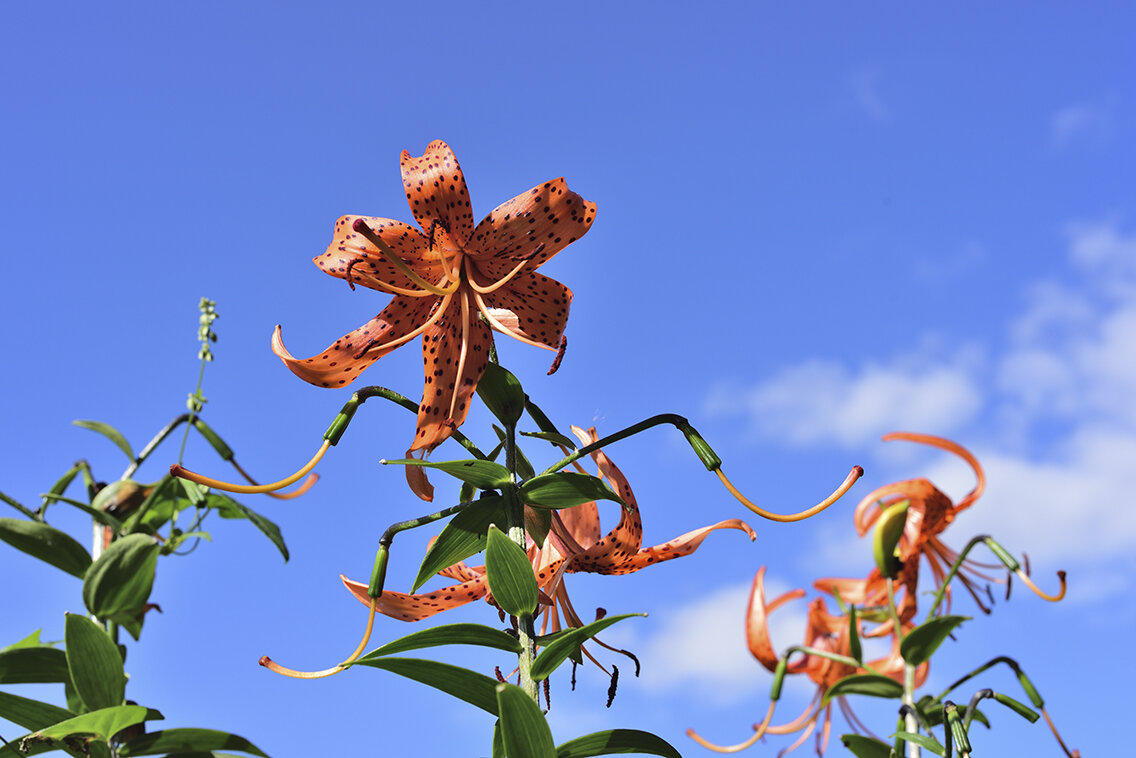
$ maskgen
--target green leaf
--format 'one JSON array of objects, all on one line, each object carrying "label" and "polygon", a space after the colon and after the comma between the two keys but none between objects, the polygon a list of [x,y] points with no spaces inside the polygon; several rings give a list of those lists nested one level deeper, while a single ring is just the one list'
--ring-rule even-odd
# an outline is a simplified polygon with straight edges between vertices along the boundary
[{"label": "green leaf", "polygon": [[64,650],[48,647],[21,647],[0,652],[0,684],[35,683],[65,683],[71,681]]},{"label": "green leaf", "polygon": [[14,508],[30,519],[37,519],[42,518],[36,512],[25,506],[18,501],[2,492],[0,492],[0,500]]},{"label": "green leaf", "polygon": [[44,646],[40,639],[42,629],[37,629],[24,638],[3,648],[0,648],[0,652],[14,649],[38,647]]},{"label": "green leaf", "polygon": [[486,568],[489,587],[497,604],[508,614],[518,617],[531,614],[538,603],[539,591],[530,561],[524,550],[495,526],[490,526],[486,551]]},{"label": "green leaf", "polygon": [[916,744],[928,750],[937,755],[941,756],[945,755],[945,749],[937,740],[932,737],[908,732],[904,731],[900,731],[891,736]]},{"label": "green leaf", "polygon": [[496,692],[497,681],[477,672],[452,665],[424,659],[380,657],[367,660],[359,659],[352,665],[363,665],[385,670],[427,685],[480,708],[496,716],[498,715]]},{"label": "green leaf", "polygon": [[536,702],[517,686],[506,683],[499,683],[496,690],[502,737],[506,754],[510,756],[522,756],[526,758],[556,758],[556,747],[550,730],[545,718]]},{"label": "green leaf", "polygon": [[841,743],[858,758],[890,758],[891,752],[891,746],[880,741],[863,735],[851,734],[840,735]]},{"label": "green leaf", "polygon": [[[56,749],[65,748],[69,738],[75,735],[92,735],[99,740],[106,741],[124,729],[145,721],[164,718],[159,712],[138,705],[124,705],[111,708],[107,708],[74,717],[11,741],[0,752],[0,756],[30,755]],[[16,747],[23,744],[31,749],[25,753],[17,752]]]},{"label": "green leaf", "polygon": [[67,719],[72,718],[76,715],[70,711],[51,704],[33,700],[4,692],[0,692],[0,718],[5,719],[25,729],[32,730],[38,730]]},{"label": "green leaf", "polygon": [[191,728],[175,728],[140,735],[130,740],[119,748],[118,753],[122,757],[133,756],[154,755],[170,753],[205,753],[219,749],[231,749],[257,756],[267,756],[261,750],[244,738],[227,732],[207,729]]},{"label": "green leaf", "polygon": [[966,616],[940,616],[930,619],[914,629],[905,636],[900,645],[900,652],[905,662],[916,667],[927,661],[941,644],[957,626],[971,618]]},{"label": "green leaf", "polygon": [[610,626],[622,620],[636,616],[645,617],[646,614],[637,614],[633,613],[606,617],[581,627],[564,630],[556,636],[535,659],[532,668],[532,679],[539,681],[546,678],[584,642]]},{"label": "green leaf", "polygon": [[60,479],[55,482],[46,495],[58,496],[63,494],[77,475],[86,464],[84,463],[77,463],[63,475]]},{"label": "green leaf", "polygon": [[994,700],[1010,709],[1031,723],[1035,722],[1040,718],[1040,714],[1022,703],[1011,697],[1001,693],[995,692],[992,696]]},{"label": "green leaf", "polygon": [[533,540],[538,547],[542,547],[552,524],[552,513],[549,509],[525,507],[523,511],[523,518],[526,532]]},{"label": "green leaf", "polygon": [[59,502],[76,508],[82,511],[88,515],[94,520],[119,532],[123,527],[123,523],[113,516],[90,505],[77,500],[60,495],[56,495],[49,493],[44,493],[40,496],[46,501]]},{"label": "green leaf", "polygon": [[407,651],[443,645],[458,644],[474,645],[494,648],[517,654],[522,650],[520,644],[516,638],[503,631],[486,626],[469,623],[456,623],[424,629],[390,642],[363,656],[359,661]]},{"label": "green leaf", "polygon": [[91,556],[83,546],[68,534],[41,522],[7,518],[0,518],[0,539],[8,543],[17,549],[81,579],[91,564]]},{"label": "green leaf", "polygon": [[74,420],[73,425],[88,429],[94,431],[103,435],[112,441],[127,457],[130,461],[134,461],[135,457],[131,447],[123,435],[113,427],[105,423],[92,420]]},{"label": "green leaf", "polygon": [[289,561],[289,552],[283,539],[282,534],[277,524],[228,496],[218,492],[210,492],[205,499],[206,506],[217,508],[220,514],[226,518],[242,517],[247,519],[273,543],[282,555],[285,561]]},{"label": "green leaf", "polygon": [[489,363],[477,385],[476,392],[481,399],[494,415],[506,426],[515,426],[525,409],[525,394],[520,383],[512,373],[495,363]]},{"label": "green leaf", "polygon": [[571,740],[560,745],[556,751],[556,758],[588,758],[596,756],[630,753],[663,756],[667,758],[681,758],[680,753],[663,739],[651,733],[633,729],[614,729],[595,733]]},{"label": "green leaf", "polygon": [[524,482],[520,488],[520,496],[525,503],[548,508],[566,508],[601,499],[612,500],[626,507],[625,503],[599,478],[575,472],[556,472],[538,476]]},{"label": "green leaf", "polygon": [[501,465],[491,461],[474,459],[440,462],[424,461],[415,459],[380,460],[384,464],[395,464],[420,466],[439,469],[464,482],[468,482],[481,489],[498,489],[511,481],[508,469]]},{"label": "green leaf", "polygon": [[494,523],[505,523],[504,498],[494,494],[484,496],[454,516],[442,531],[426,553],[411,591],[413,593],[439,571],[480,552],[485,549],[487,528]]},{"label": "green leaf", "polygon": [[855,606],[851,606],[848,616],[850,657],[859,662],[863,662],[862,651],[862,646],[859,634],[858,621],[857,614]]},{"label": "green leaf", "polygon": [[122,705],[125,698],[126,677],[124,671],[122,658],[116,645],[102,628],[86,617],[72,614],[65,614],[65,643],[71,680],[79,696],[90,711]]},{"label": "green leaf", "polygon": [[83,587],[83,599],[87,608],[95,617],[115,621],[124,627],[137,640],[141,631],[144,606],[151,592],[160,548],[153,538],[142,534],[131,534],[115,542],[90,566]]},{"label": "green leaf", "polygon": [[[518,445],[515,449],[516,458],[515,463],[517,475],[521,480],[531,478],[535,475],[535,471],[531,463],[525,455]],[[497,435],[502,446],[506,443],[506,432],[495,425],[491,426]]]},{"label": "green leaf", "polygon": [[501,727],[500,718],[495,723],[494,728],[492,746],[492,758],[506,758],[506,755]]},{"label": "green leaf", "polygon": [[852,674],[839,680],[828,689],[821,704],[827,704],[833,697],[852,694],[857,694],[875,697],[890,698],[897,698],[903,695],[903,685],[885,676],[873,674]]},{"label": "green leaf", "polygon": [[575,450],[577,446],[576,442],[570,438],[557,432],[540,431],[536,432],[520,432],[521,435],[545,440],[554,445],[561,446],[571,450]]}]

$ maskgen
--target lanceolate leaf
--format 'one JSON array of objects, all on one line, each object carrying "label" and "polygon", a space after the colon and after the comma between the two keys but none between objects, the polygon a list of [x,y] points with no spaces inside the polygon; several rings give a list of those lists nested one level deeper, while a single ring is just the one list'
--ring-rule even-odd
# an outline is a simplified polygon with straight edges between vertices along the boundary
[{"label": "lanceolate leaf", "polygon": [[872,738],[863,735],[851,734],[840,735],[841,743],[858,758],[888,758],[891,754],[891,746]]},{"label": "lanceolate leaf", "polygon": [[121,450],[125,453],[129,460],[133,461],[135,457],[131,447],[123,435],[113,427],[108,424],[102,422],[91,420],[74,420],[73,425],[88,429],[94,431],[103,435],[109,439]]},{"label": "lanceolate leaf", "polygon": [[521,652],[521,646],[516,638],[500,630],[481,625],[469,623],[457,623],[424,629],[388,643],[365,655],[358,662],[406,651],[450,644],[463,644],[489,647],[516,653]]},{"label": "lanceolate leaf", "polygon": [[509,471],[502,465],[486,460],[478,460],[474,459],[442,462],[423,461],[416,459],[398,459],[396,460],[383,460],[382,463],[421,466],[439,469],[464,482],[468,482],[481,489],[493,489],[501,487],[510,481]]},{"label": "lanceolate leaf", "polygon": [[113,620],[122,625],[136,640],[141,632],[143,610],[152,588],[159,547],[152,537],[140,534],[131,534],[113,543],[88,570],[83,589],[83,599],[87,608],[96,618]]},{"label": "lanceolate leaf", "polygon": [[899,731],[894,736],[898,738],[918,745],[930,751],[936,755],[942,756],[945,755],[945,749],[935,738],[924,735],[912,733],[904,731]]},{"label": "lanceolate leaf", "polygon": [[604,618],[581,627],[565,630],[549,643],[537,657],[532,668],[532,678],[538,681],[546,678],[583,643],[611,625],[625,619],[636,616],[645,616],[645,614],[624,614]]},{"label": "lanceolate leaf", "polygon": [[916,666],[921,664],[928,660],[935,651],[957,626],[971,618],[964,616],[938,616],[930,619],[910,632],[902,641],[900,647],[900,652],[906,663]]},{"label": "lanceolate leaf", "polygon": [[0,684],[33,683],[67,683],[70,678],[65,654],[63,650],[47,647],[21,647],[0,652]]},{"label": "lanceolate leaf", "polygon": [[565,742],[556,749],[556,758],[590,758],[594,756],[621,754],[638,754],[663,756],[667,758],[681,758],[680,753],[663,739],[651,733],[632,729],[615,729],[595,733]]},{"label": "lanceolate leaf", "polygon": [[[157,711],[136,705],[124,705],[99,710],[73,717],[19,738],[10,741],[0,752],[0,756],[30,755],[52,749],[59,749],[65,747],[64,739],[75,735],[92,735],[97,739],[105,741],[124,729],[144,721],[163,719],[162,715]],[[32,749],[27,753],[18,753],[14,747],[26,743]]]},{"label": "lanceolate leaf", "polygon": [[238,750],[256,756],[267,756],[260,749],[242,737],[222,731],[192,728],[176,728],[140,735],[130,740],[119,748],[118,753],[122,757],[180,753],[205,753],[220,749]]},{"label": "lanceolate leaf", "polygon": [[504,499],[498,495],[485,495],[452,518],[427,552],[411,590],[413,593],[439,571],[480,552],[485,549],[487,531],[491,523],[505,523]]},{"label": "lanceolate leaf", "polygon": [[67,614],[65,618],[65,642],[68,666],[72,681],[78,694],[88,709],[92,711],[124,704],[126,680],[122,658],[116,645],[101,627],[83,616]]},{"label": "lanceolate leaf", "polygon": [[64,720],[72,718],[76,715],[70,711],[51,704],[33,700],[4,692],[0,692],[0,717],[18,725],[24,729],[33,730],[41,729]]},{"label": "lanceolate leaf", "polygon": [[495,363],[488,363],[475,391],[481,399],[494,415],[506,426],[514,426],[525,410],[525,394],[520,383],[512,373]]},{"label": "lanceolate leaf", "polygon": [[430,686],[482,709],[497,717],[498,713],[496,690],[497,681],[477,672],[444,663],[421,659],[394,657],[380,657],[367,660],[361,659],[352,665],[365,665],[385,670]]},{"label": "lanceolate leaf", "polygon": [[894,680],[881,675],[871,674],[853,674],[840,679],[825,692],[823,703],[827,704],[832,698],[843,695],[856,694],[886,698],[897,698],[903,695],[903,686]]},{"label": "lanceolate leaf", "polygon": [[566,508],[601,499],[606,499],[625,505],[621,499],[599,479],[590,475],[573,472],[556,472],[535,477],[523,483],[520,488],[520,496],[525,503],[548,508]]},{"label": "lanceolate leaf", "polygon": [[500,530],[494,526],[490,526],[488,534],[488,541],[486,549],[486,570],[490,590],[499,606],[507,613],[513,616],[521,616],[531,614],[537,605],[539,592],[531,564],[524,550],[514,543]]},{"label": "lanceolate leaf", "polygon": [[289,552],[284,541],[280,530],[277,524],[228,496],[217,492],[210,492],[206,497],[205,502],[207,507],[215,507],[224,518],[246,518],[274,544],[287,562],[289,558]]},{"label": "lanceolate leaf", "polygon": [[0,518],[0,539],[18,549],[70,574],[82,578],[91,563],[91,556],[84,547],[68,534],[42,522],[28,521],[20,519]]},{"label": "lanceolate leaf", "polygon": [[496,686],[501,732],[506,754],[510,756],[523,756],[523,758],[556,758],[556,748],[550,729],[538,705],[519,687],[506,683],[501,683]]},{"label": "lanceolate leaf", "polygon": [[539,431],[537,432],[520,432],[521,435],[545,440],[555,445],[562,446],[570,450],[575,450],[577,446],[575,441],[557,432]]}]

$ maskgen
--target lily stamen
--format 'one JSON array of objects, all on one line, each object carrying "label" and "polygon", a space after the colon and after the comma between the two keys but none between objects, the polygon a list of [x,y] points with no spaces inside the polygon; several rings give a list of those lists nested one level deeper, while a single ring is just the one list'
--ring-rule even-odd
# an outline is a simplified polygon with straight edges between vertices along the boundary
[{"label": "lily stamen", "polygon": [[349,262],[345,274],[345,279],[353,292],[355,288],[352,278],[353,275],[362,279],[366,279],[378,289],[385,292],[412,297],[430,297],[435,295],[427,290],[410,290],[386,283],[366,271],[352,272],[355,265],[365,262],[360,257]]},{"label": "lily stamen", "polygon": [[1052,602],[1057,602],[1063,599],[1066,593],[1066,572],[1062,570],[1057,572],[1060,585],[1058,593],[1054,595],[1050,595],[1040,590],[1037,586],[1020,567],[1015,573],[1036,595],[1045,600]]},{"label": "lily stamen", "polygon": [[736,499],[756,514],[770,520],[783,523],[799,521],[806,519],[824,510],[834,503],[848,491],[851,487],[864,473],[863,468],[857,465],[853,467],[843,483],[830,495],[815,506],[795,514],[785,515],[775,514],[761,508],[743,496],[726,476],[720,467],[715,472],[726,487]]},{"label": "lily stamen", "polygon": [[382,344],[376,344],[379,340],[372,340],[354,355],[356,359],[360,358],[368,352],[376,349],[384,351],[398,346],[418,336],[435,324],[443,317],[452,297],[452,293],[446,295],[439,304],[431,317],[419,327],[403,336]]},{"label": "lily stamen", "polygon": [[[459,281],[454,281],[451,286],[445,288],[432,284],[413,271],[362,218],[354,220],[353,230],[361,234],[379,250],[383,257],[409,279],[424,290],[439,296],[446,296],[456,291],[459,285]],[[448,268],[443,264],[443,268]]]},{"label": "lily stamen", "polygon": [[299,470],[290,476],[277,482],[264,485],[245,485],[229,483],[209,478],[186,469],[179,464],[175,464],[170,467],[170,474],[175,477],[187,480],[214,489],[241,494],[259,494],[272,492],[288,486],[305,477],[317,464],[331,446],[331,441],[325,440],[313,458]]},{"label": "lily stamen", "polygon": [[772,717],[777,701],[771,701],[765,717],[761,724],[754,726],[755,732],[750,738],[741,743],[730,746],[721,746],[711,743],[700,736],[692,729],[686,729],[686,735],[702,746],[713,751],[721,753],[736,753],[749,748],[764,736]]},{"label": "lily stamen", "polygon": [[[269,497],[282,500],[292,499],[300,496],[307,492],[319,479],[319,475],[311,472],[301,485],[291,492],[285,493],[270,492],[266,493]],[[230,462],[236,470],[252,485],[256,486],[258,483],[246,472],[240,466],[235,459]]]},{"label": "lily stamen", "polygon": [[467,357],[469,337],[468,333],[469,325],[469,313],[468,294],[464,289],[461,293],[461,344],[457,366],[455,390],[452,395],[448,418],[454,418],[456,405],[459,394],[456,390],[456,386],[461,383]]},{"label": "lily stamen", "polygon": [[268,656],[264,656],[259,660],[259,664],[277,673],[294,678],[309,679],[324,678],[335,674],[345,669],[361,656],[368,642],[372,632],[378,598],[372,597],[370,605],[369,615],[363,638],[357,648],[347,659],[333,667],[321,671],[309,672],[295,670],[280,665],[271,660]]},{"label": "lily stamen", "polygon": [[473,294],[474,299],[481,313],[486,319],[492,327],[505,334],[526,344],[554,351],[557,349],[543,343],[530,339],[515,331],[507,327],[490,313],[489,308],[485,303],[480,294],[475,290]]},{"label": "lily stamen", "polygon": [[[472,289],[481,294],[490,294],[498,290],[506,284],[529,263],[528,259],[522,260],[506,275],[492,284],[486,287],[479,285],[473,277],[472,266],[468,258],[465,261],[466,279]],[[538,246],[537,253],[545,246],[542,244]]]}]

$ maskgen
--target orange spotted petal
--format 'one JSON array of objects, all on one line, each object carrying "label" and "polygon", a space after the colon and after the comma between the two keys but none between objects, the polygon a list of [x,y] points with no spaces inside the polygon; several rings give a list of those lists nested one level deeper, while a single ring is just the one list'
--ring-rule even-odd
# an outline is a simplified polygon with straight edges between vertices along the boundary
[{"label": "orange spotted petal", "polygon": [[369,241],[353,228],[355,221],[361,218],[416,274],[432,283],[439,283],[444,272],[439,254],[429,248],[427,239],[421,231],[403,222],[377,217],[346,215],[337,220],[332,241],[324,253],[314,258],[313,262],[324,272],[347,281],[350,267],[350,282],[383,292],[387,292],[375,281],[416,292],[420,288],[392,263]]},{"label": "orange spotted petal", "polygon": [[407,151],[403,151],[400,160],[403,184],[414,217],[428,234],[437,222],[460,244],[464,244],[473,232],[473,219],[470,199],[464,176],[456,158],[448,145],[439,139],[429,143],[423,156],[413,157]]},{"label": "orange spotted petal", "polygon": [[584,553],[575,557],[569,570],[573,572],[585,571],[606,574],[625,574],[638,571],[652,564],[666,561],[685,556],[695,552],[707,536],[713,531],[720,529],[736,529],[746,533],[754,540],[756,535],[747,523],[738,519],[729,519],[710,526],[691,531],[667,542],[653,547],[643,548],[632,554],[626,554],[613,547],[614,543],[608,544],[606,539]]},{"label": "orange spotted petal", "polygon": [[770,603],[765,603],[764,586],[765,565],[756,572],[751,591],[746,624],[747,643],[751,652],[758,661],[770,671],[774,671],[777,667],[778,657],[770,639],[768,627],[768,614],[787,601],[805,596],[805,592],[802,588],[785,593]]},{"label": "orange spotted petal", "polygon": [[985,490],[985,477],[982,467],[972,453],[960,445],[948,439],[931,435],[907,432],[894,432],[882,436],[883,441],[900,440],[905,440],[930,445],[953,453],[962,458],[971,466],[975,473],[977,481],[976,485],[955,507],[956,512],[969,507]]},{"label": "orange spotted petal", "polygon": [[425,385],[419,409],[416,435],[411,451],[432,449],[450,436],[454,428],[462,424],[468,413],[470,401],[487,363],[492,339],[490,328],[478,318],[475,310],[468,302],[468,293],[463,291],[453,297],[441,318],[423,333],[423,352],[425,367]]},{"label": "orange spotted petal", "polygon": [[477,225],[467,249],[480,272],[492,281],[499,280],[510,272],[520,260],[529,260],[526,270],[533,271],[587,232],[595,217],[596,206],[568,190],[563,177],[540,185],[506,202],[494,210]]},{"label": "orange spotted petal", "polygon": [[816,590],[830,594],[839,594],[840,600],[846,604],[864,605],[867,601],[868,591],[868,583],[866,579],[843,578],[822,578],[815,581],[813,585]]},{"label": "orange spotted petal", "polygon": [[357,354],[373,341],[382,344],[408,335],[428,320],[431,308],[436,304],[436,298],[411,298],[395,297],[387,307],[368,323],[340,338],[318,355],[305,359],[295,359],[283,344],[280,326],[277,326],[272,339],[272,350],[293,373],[312,384],[324,387],[341,387],[355,379],[360,372],[376,360],[394,349],[397,345],[383,349],[373,349],[358,357]]},{"label": "orange spotted petal", "polygon": [[[408,594],[385,590],[376,603],[376,610],[392,618],[410,622],[421,620],[485,597],[489,588],[484,575],[474,579],[427,593],[417,594]],[[341,579],[346,587],[356,598],[369,607],[371,603],[366,583],[354,582],[341,575]]]},{"label": "orange spotted petal", "polygon": [[494,310],[492,314],[512,331],[554,350],[559,348],[568,317],[572,296],[571,290],[557,281],[536,273],[525,273],[516,277],[499,290],[482,296],[484,303]]}]

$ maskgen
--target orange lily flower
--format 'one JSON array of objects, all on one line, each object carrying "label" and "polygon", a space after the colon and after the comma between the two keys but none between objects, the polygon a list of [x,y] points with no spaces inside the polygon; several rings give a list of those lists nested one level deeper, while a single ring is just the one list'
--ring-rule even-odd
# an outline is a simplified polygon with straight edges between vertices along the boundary
[{"label": "orange lily flower", "polygon": [[401,153],[402,178],[411,210],[422,230],[402,222],[378,217],[342,216],[335,224],[333,242],[314,262],[327,274],[395,297],[376,317],[311,358],[295,359],[285,347],[277,326],[271,348],[297,376],[319,387],[341,387],[355,379],[362,370],[395,348],[421,335],[425,368],[425,384],[412,451],[433,449],[466,419],[471,397],[487,363],[493,328],[528,344],[560,352],[572,294],[567,287],[534,271],[589,230],[595,215],[595,205],[568,190],[563,178],[545,182],[501,205],[474,227],[469,195],[461,168],[447,143],[435,140],[420,158]]},{"label": "orange lily flower", "polygon": [[[864,497],[854,510],[854,522],[859,535],[864,537],[887,507],[905,500],[910,501],[903,533],[897,547],[902,567],[896,579],[897,593],[896,603],[901,621],[905,623],[913,618],[917,609],[916,593],[920,559],[926,558],[937,586],[941,584],[949,567],[957,560],[958,554],[938,538],[959,513],[972,505],[985,490],[985,475],[979,463],[969,451],[952,441],[931,435],[897,432],[883,436],[884,441],[906,440],[930,445],[954,453],[970,464],[976,475],[976,486],[956,504],[924,477],[881,486]],[[813,584],[819,591],[839,593],[842,600],[858,605],[887,605],[887,582],[878,569],[873,569],[866,579],[823,578]],[[988,611],[977,593],[978,580],[998,581],[979,572],[976,568],[991,566],[967,560],[957,576],[982,610]],[[887,633],[890,628],[886,623],[866,635],[877,636]],[[950,600],[949,587],[947,593],[948,609]]]},{"label": "orange lily flower", "polygon": [[[746,523],[738,519],[730,519],[692,531],[655,547],[642,548],[642,524],[636,499],[624,475],[601,450],[590,454],[612,489],[627,505],[617,526],[601,538],[599,513],[595,501],[552,512],[552,527],[542,547],[529,543],[528,552],[543,598],[541,634],[553,633],[561,628],[561,617],[570,628],[585,625],[573,608],[562,579],[566,573],[587,572],[613,575],[631,573],[655,564],[694,553],[711,531],[725,528],[742,530],[753,540],[756,535]],[[488,587],[484,566],[469,567],[464,563],[458,563],[438,573],[461,583],[428,593],[414,594],[384,591],[376,603],[376,611],[406,621],[417,621],[488,596]],[[363,604],[371,605],[367,584],[342,578],[347,587]],[[599,439],[594,428],[587,431],[572,426],[573,431],[586,445]]]},{"label": "orange lily flower", "polygon": [[[804,674],[816,684],[815,694],[801,714],[785,724],[769,725],[775,705],[771,703],[764,722],[754,727],[754,736],[739,745],[720,746],[710,743],[690,730],[686,733],[707,748],[720,752],[738,752],[753,745],[766,734],[801,734],[782,754],[796,750],[819,727],[816,737],[816,750],[819,756],[826,750],[831,734],[831,716],[834,701],[855,733],[871,734],[852,710],[845,697],[840,696],[822,706],[825,694],[839,679],[869,669],[902,682],[905,668],[897,644],[893,645],[887,656],[866,663],[862,668],[814,655],[806,655],[787,664],[787,674]],[[755,574],[747,616],[747,643],[752,654],[770,672],[776,671],[779,660],[770,638],[768,626],[768,615],[788,601],[805,596],[804,590],[796,589],[785,593],[768,603],[764,597],[764,565]],[[824,598],[816,598],[810,603],[803,646],[843,656],[851,656],[849,618],[828,613]],[[924,664],[915,671],[919,686],[925,680],[929,667]]]}]

